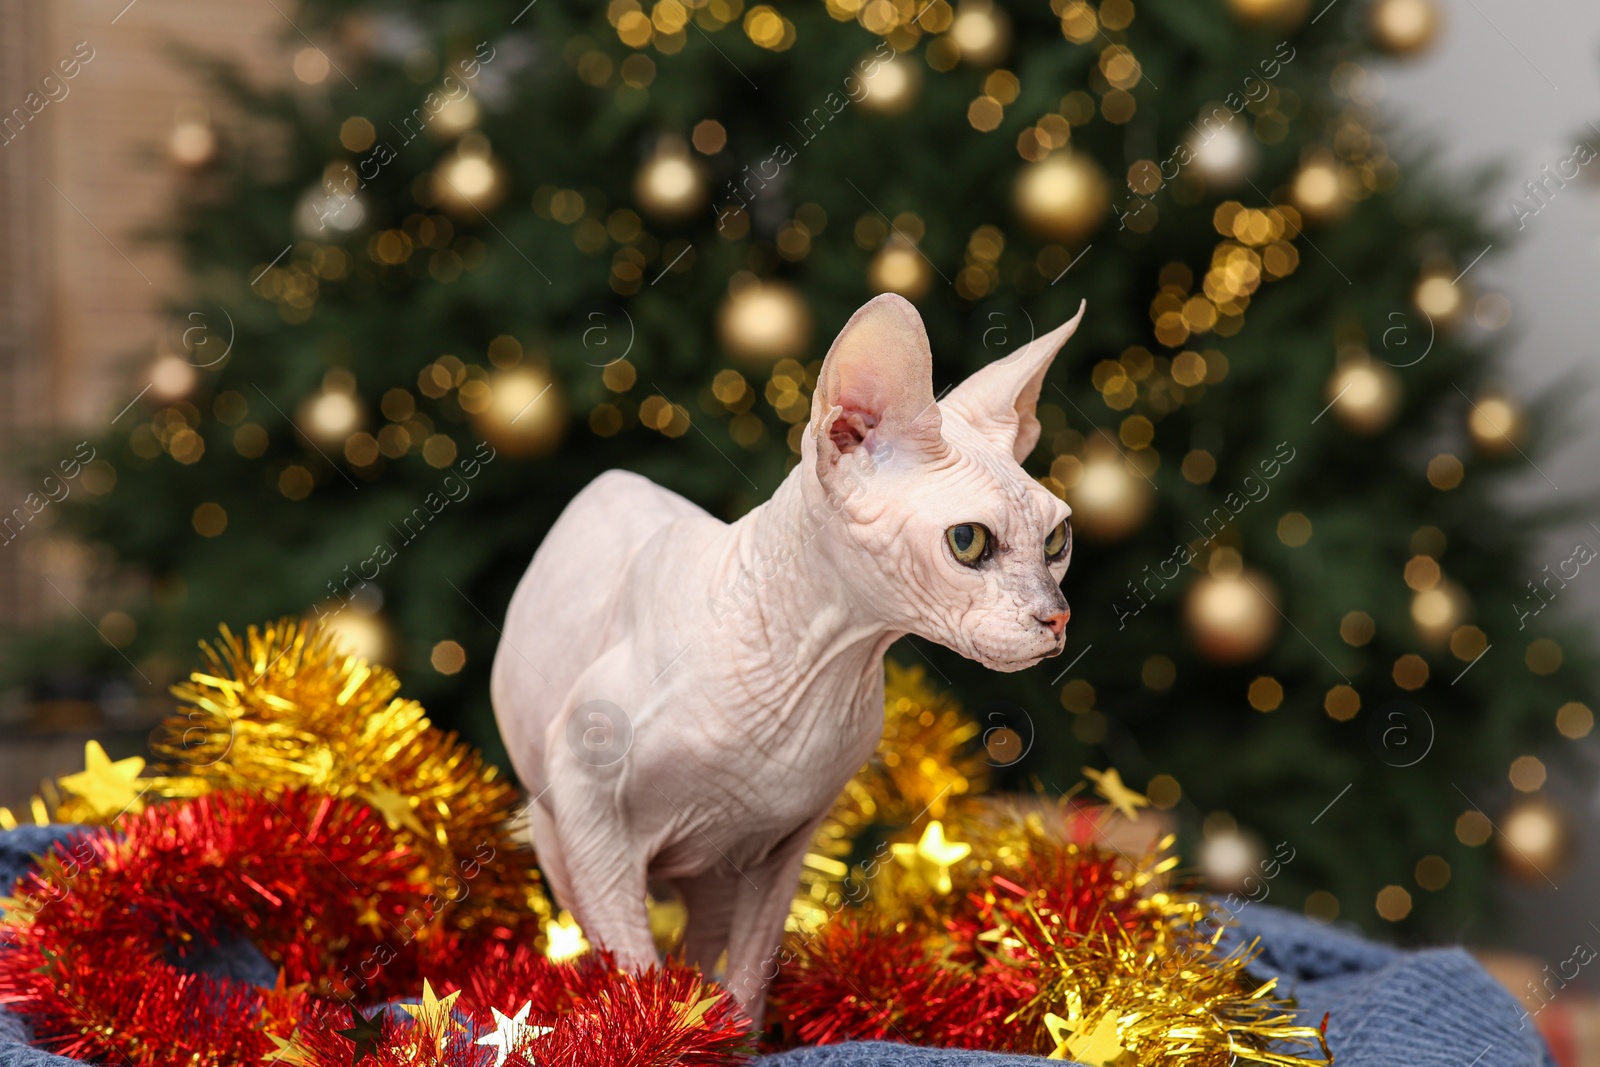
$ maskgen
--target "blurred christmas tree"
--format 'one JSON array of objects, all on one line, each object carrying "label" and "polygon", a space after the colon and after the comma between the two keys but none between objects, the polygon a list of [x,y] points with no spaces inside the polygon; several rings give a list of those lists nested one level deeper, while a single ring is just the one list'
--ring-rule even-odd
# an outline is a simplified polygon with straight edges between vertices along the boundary
[{"label": "blurred christmas tree", "polygon": [[[207,65],[220,117],[188,116],[171,145],[186,174],[175,226],[193,282],[173,312],[194,326],[138,374],[155,385],[97,446],[96,498],[71,497],[65,527],[149,580],[122,599],[124,649],[19,643],[24,675],[71,646],[78,667],[170,677],[220,619],[239,625],[310,606],[396,667],[437,717],[495,751],[486,680],[505,603],[541,537],[567,500],[604,468],[632,467],[731,519],[765,498],[793,462],[822,352],[851,311],[876,291],[902,292],[927,318],[941,388],[1090,305],[1046,392],[1033,471],[1072,502],[1080,547],[1065,586],[1077,611],[1066,656],[1014,677],[990,674],[913,638],[900,659],[926,659],[988,727],[994,761],[1013,784],[1075,782],[1080,764],[1110,764],[1180,818],[1214,883],[1322,915],[1455,929],[1484,904],[1490,817],[1543,781],[1537,748],[1588,731],[1579,647],[1517,617],[1554,596],[1529,550],[1539,525],[1498,502],[1497,481],[1530,477],[1531,417],[1493,389],[1489,337],[1510,315],[1502,296],[1473,294],[1469,272],[1489,244],[1474,191],[1398,162],[1375,110],[1380,83],[1362,63],[1425,46],[1434,18],[1428,1],[1079,0],[790,0],[778,6],[734,0],[462,0],[427,4],[305,0],[289,87],[250,87],[225,65]],[[1547,871],[1560,813],[1523,806],[1523,857]]]}]

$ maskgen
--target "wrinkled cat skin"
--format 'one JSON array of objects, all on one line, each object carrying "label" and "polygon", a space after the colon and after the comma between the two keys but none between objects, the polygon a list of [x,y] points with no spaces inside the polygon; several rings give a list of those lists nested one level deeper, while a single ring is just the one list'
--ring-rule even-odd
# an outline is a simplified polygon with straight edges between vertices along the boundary
[{"label": "wrinkled cat skin", "polygon": [[[824,812],[879,742],[883,712],[882,655],[906,633],[945,645],[996,670],[1018,671],[1062,651],[1068,609],[1058,585],[1070,560],[1070,536],[1052,559],[1043,547],[1070,510],[1019,467],[1040,437],[1035,411],[1045,372],[1084,314],[976,373],[936,403],[928,338],[913,306],[888,294],[861,307],[834,341],[820,375],[799,463],[767,502],[730,525],[638,475],[613,470],[596,479],[562,512],[514,594],[493,670],[492,701],[513,764],[530,794],[533,841],[556,898],[624,966],[641,970],[657,960],[645,909],[647,879],[668,880],[687,904],[686,956],[709,972],[726,949],[725,981],[758,1025],[804,851]],[[975,523],[987,528],[989,554],[972,564],[960,562]]]}]

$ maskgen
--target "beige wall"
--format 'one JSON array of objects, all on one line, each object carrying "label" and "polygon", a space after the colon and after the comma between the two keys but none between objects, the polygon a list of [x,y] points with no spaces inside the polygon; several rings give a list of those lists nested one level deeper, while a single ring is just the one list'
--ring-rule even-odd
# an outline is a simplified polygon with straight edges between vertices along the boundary
[{"label": "beige wall", "polygon": [[[0,457],[13,460],[73,427],[98,434],[138,395],[166,324],[163,308],[182,288],[172,251],[135,236],[158,225],[182,187],[182,172],[166,151],[179,107],[220,104],[170,57],[175,42],[236,58],[258,79],[286,79],[293,50],[303,45],[283,14],[296,12],[287,0],[134,0],[0,0],[0,118],[26,101],[82,41],[94,55],[65,87],[0,148]],[[82,768],[84,740],[92,733],[118,757],[144,751],[145,710],[110,722],[96,705],[60,695],[25,708],[0,696],[0,803],[22,811],[38,783]],[[44,617],[98,618],[100,607],[85,554],[48,535],[52,513],[47,507],[20,538],[0,546],[0,635]],[[0,516],[40,486],[25,484],[0,462]],[[142,702],[164,712],[168,701],[159,693]]]},{"label": "beige wall", "polygon": [[[0,0],[0,114],[22,106],[64,59],[93,52],[66,87],[0,149],[0,448],[7,457],[26,452],[44,428],[77,427],[100,432],[143,388],[137,364],[151,357],[166,326],[160,309],[179,287],[171,251],[135,236],[160,220],[178,190],[178,169],[165,150],[180,105],[210,104],[209,91],[176,65],[169,53],[175,42],[237,58],[259,79],[282,79],[289,71],[290,0],[133,0]],[[36,573],[58,555],[43,551],[34,531],[0,550],[0,618],[19,621],[73,610]],[[0,479],[1,511],[7,511],[32,488]],[[63,572],[56,583],[70,589],[76,576]]]},{"label": "beige wall", "polygon": [[[1568,557],[1578,539],[1596,545],[1594,500],[1600,497],[1600,330],[1596,329],[1596,295],[1600,288],[1600,161],[1590,163],[1520,228],[1506,201],[1516,197],[1530,204],[1522,185],[1570,156],[1577,139],[1600,146],[1600,136],[1585,124],[1600,121],[1600,6],[1592,0],[1552,0],[1534,5],[1512,0],[1442,0],[1443,32],[1423,56],[1384,67],[1387,110],[1442,150],[1446,164],[1458,168],[1498,161],[1506,169],[1491,188],[1489,220],[1511,236],[1468,277],[1482,289],[1504,289],[1515,307],[1509,333],[1510,358],[1500,383],[1519,395],[1534,395],[1572,374],[1582,375],[1582,386],[1564,391],[1573,408],[1570,424],[1554,434],[1552,454],[1522,469],[1514,501],[1586,506],[1581,516],[1547,538],[1529,572]],[[1538,955],[1536,966],[1558,967],[1576,941],[1591,939],[1600,916],[1594,890],[1600,876],[1600,739],[1593,735],[1583,741],[1565,743],[1560,760],[1551,759],[1548,792],[1567,808],[1574,822],[1573,862],[1556,891],[1543,885],[1506,891],[1501,936]],[[1584,572],[1552,608],[1594,624],[1600,617],[1600,575]],[[1478,604],[1480,623],[1489,634],[1516,635],[1511,604]],[[1600,976],[1584,973],[1578,984],[1600,993]]]}]

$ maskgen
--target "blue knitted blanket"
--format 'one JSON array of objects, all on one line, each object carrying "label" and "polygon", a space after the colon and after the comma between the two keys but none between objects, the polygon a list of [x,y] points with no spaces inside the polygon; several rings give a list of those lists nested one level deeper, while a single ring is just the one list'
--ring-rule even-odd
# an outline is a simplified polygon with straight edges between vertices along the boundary
[{"label": "blue knitted blanket", "polygon": [[[1267,906],[1251,905],[1241,916],[1240,936],[1261,938],[1262,952],[1253,972],[1281,976],[1280,992],[1297,1000],[1302,1023],[1315,1025],[1329,1012],[1328,1040],[1339,1067],[1553,1067],[1545,1046],[1514,999],[1459,947],[1402,952]],[[868,1043],[856,1043],[800,1050],[761,1059],[756,1067],[1035,1067],[1047,1062],[1039,1058]],[[0,834],[0,888],[7,889],[67,828],[27,827]],[[0,1067],[75,1067],[78,1062],[30,1048],[26,1020],[0,1010]],[[271,986],[274,970],[248,941],[214,948],[199,965],[206,971]]]}]

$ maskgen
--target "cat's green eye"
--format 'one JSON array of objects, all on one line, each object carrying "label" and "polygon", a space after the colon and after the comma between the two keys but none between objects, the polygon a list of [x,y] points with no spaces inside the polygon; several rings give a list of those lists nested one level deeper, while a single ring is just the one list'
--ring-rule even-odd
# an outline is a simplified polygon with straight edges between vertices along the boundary
[{"label": "cat's green eye", "polygon": [[970,565],[975,564],[987,555],[990,543],[990,533],[983,525],[972,523],[951,526],[946,533],[947,542],[956,559],[962,563]]},{"label": "cat's green eye", "polygon": [[1047,537],[1044,544],[1045,555],[1048,560],[1056,560],[1064,553],[1070,543],[1070,533],[1067,522],[1063,520]]}]

